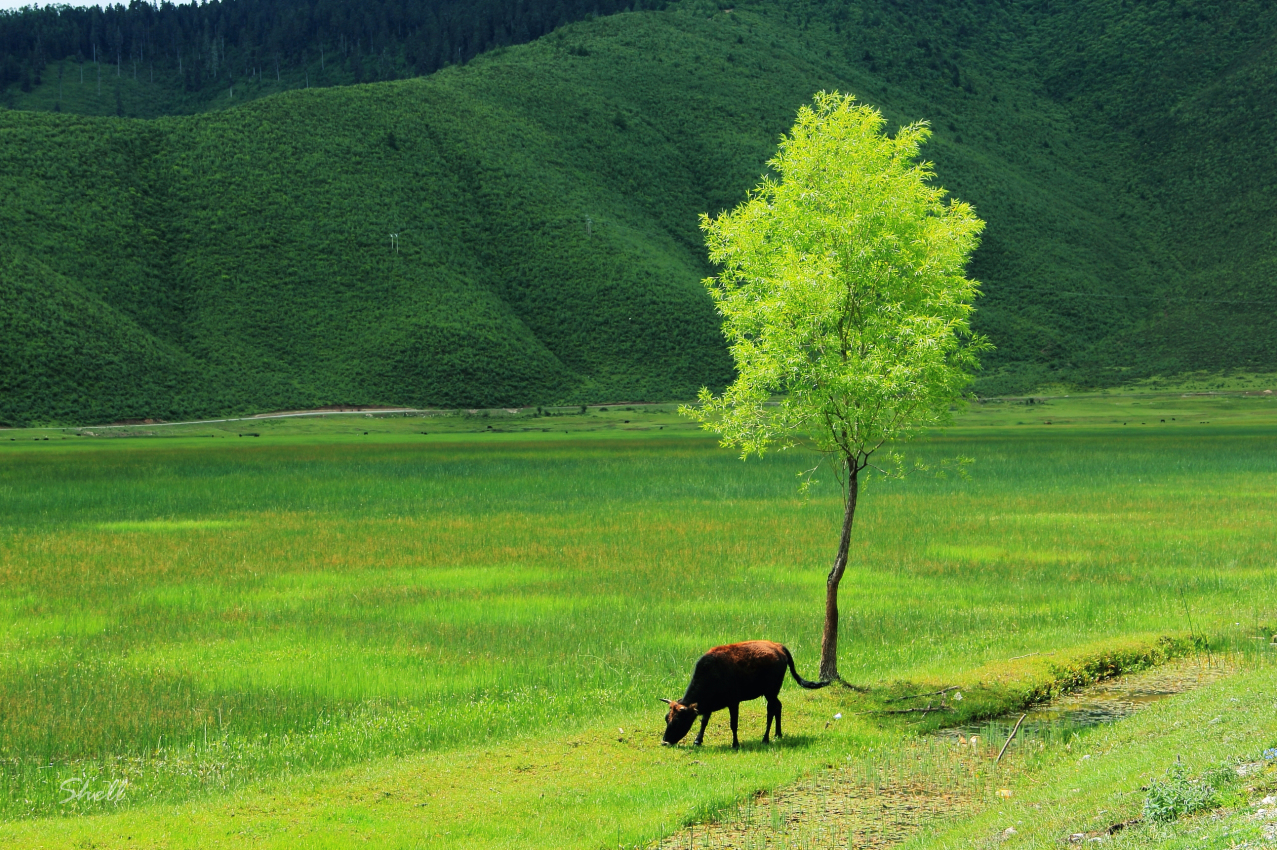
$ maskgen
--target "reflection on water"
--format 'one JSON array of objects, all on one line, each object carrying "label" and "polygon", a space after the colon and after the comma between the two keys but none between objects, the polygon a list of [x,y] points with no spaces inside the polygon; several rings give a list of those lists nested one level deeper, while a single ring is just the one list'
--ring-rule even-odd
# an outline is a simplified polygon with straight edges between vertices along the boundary
[{"label": "reflection on water", "polygon": [[[1231,671],[1218,657],[1209,660],[1202,657],[1172,662],[1153,669],[1108,680],[1064,696],[1029,710],[1012,746],[1039,741],[1050,743],[1067,740],[1082,730],[1123,719],[1158,701],[1217,680]],[[988,744],[1004,742],[1020,716],[1016,714],[976,724],[946,729],[938,733],[945,736],[967,738],[978,735]]]}]

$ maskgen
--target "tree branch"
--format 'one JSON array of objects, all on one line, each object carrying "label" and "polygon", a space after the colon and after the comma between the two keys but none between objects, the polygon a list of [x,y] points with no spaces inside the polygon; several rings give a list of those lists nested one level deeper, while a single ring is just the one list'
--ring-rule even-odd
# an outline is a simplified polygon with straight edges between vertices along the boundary
[{"label": "tree branch", "polygon": [[942,695],[952,690],[956,690],[961,686],[950,686],[938,691],[897,697],[884,700],[888,703],[909,700],[927,696],[931,696]]},{"label": "tree branch", "polygon": [[954,711],[953,707],[942,702],[940,705],[929,705],[925,707],[918,708],[894,709],[883,709],[867,712],[865,713],[890,714],[900,714],[919,713],[926,714],[935,711]]}]

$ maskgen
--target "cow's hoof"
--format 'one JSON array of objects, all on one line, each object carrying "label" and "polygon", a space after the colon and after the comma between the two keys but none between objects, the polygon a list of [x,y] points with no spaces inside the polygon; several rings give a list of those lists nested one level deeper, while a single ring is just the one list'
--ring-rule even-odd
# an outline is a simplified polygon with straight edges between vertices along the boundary
[{"label": "cow's hoof", "polygon": [[672,746],[671,742],[665,741],[661,741],[661,746],[665,747]]}]

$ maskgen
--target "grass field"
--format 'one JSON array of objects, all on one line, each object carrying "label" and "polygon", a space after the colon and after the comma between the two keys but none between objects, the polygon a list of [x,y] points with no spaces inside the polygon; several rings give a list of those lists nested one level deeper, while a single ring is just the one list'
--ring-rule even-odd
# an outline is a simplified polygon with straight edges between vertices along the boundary
[{"label": "grass field", "polygon": [[[725,720],[714,719],[704,752],[659,749],[660,696],[679,696],[696,657],[713,644],[763,636],[788,644],[804,674],[814,676],[824,576],[838,519],[838,490],[826,481],[801,501],[794,476],[810,459],[783,455],[744,464],[662,408],[618,406],[583,413],[348,417],[111,429],[7,431],[0,438],[0,737],[0,843],[114,846],[339,846],[370,836],[385,846],[492,844],[598,847],[647,841],[747,795],[905,740],[917,725],[851,718],[861,696],[839,689],[786,695],[787,743],[761,748],[761,710],[742,710],[743,753],[731,754]],[[972,456],[971,477],[878,482],[865,491],[843,596],[842,674],[879,691],[958,681],[971,690],[968,713],[1005,709],[1076,661],[1150,645],[1158,635],[1208,634],[1215,651],[1250,650],[1277,625],[1277,579],[1270,540],[1277,515],[1277,404],[1271,396],[1154,394],[983,404],[917,448],[924,457]],[[65,802],[68,778],[118,792]],[[82,436],[78,434],[152,433],[150,440]]]}]

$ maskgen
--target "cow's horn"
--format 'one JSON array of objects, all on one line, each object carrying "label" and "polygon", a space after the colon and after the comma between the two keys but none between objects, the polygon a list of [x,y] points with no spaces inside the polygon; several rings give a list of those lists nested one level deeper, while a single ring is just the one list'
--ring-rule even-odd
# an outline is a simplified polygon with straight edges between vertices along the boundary
[{"label": "cow's horn", "polygon": [[667,704],[668,705],[673,705],[673,701],[669,699],[663,698],[657,698],[661,701]]}]

